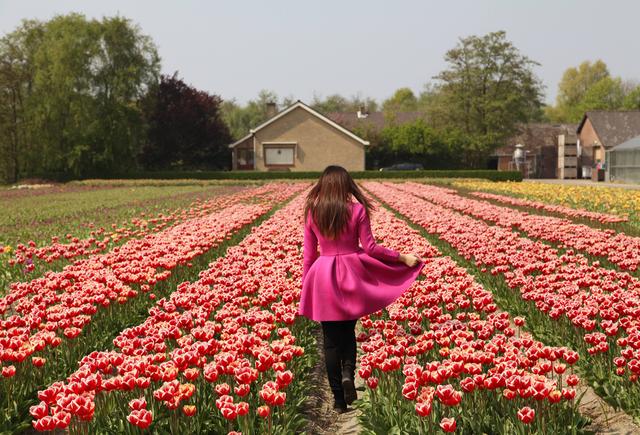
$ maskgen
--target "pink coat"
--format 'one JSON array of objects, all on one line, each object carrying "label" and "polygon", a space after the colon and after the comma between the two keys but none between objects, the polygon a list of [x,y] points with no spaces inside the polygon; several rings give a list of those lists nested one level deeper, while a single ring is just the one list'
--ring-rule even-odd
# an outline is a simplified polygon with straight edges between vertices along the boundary
[{"label": "pink coat", "polygon": [[[364,206],[358,202],[351,202],[351,215],[347,227],[336,240],[326,239],[321,235],[310,214],[304,229],[302,288],[298,313],[316,321],[347,320],[356,319],[384,308],[396,300],[415,281],[424,263],[410,267],[398,261],[399,252],[376,244]],[[319,243],[321,254],[317,253]]]}]

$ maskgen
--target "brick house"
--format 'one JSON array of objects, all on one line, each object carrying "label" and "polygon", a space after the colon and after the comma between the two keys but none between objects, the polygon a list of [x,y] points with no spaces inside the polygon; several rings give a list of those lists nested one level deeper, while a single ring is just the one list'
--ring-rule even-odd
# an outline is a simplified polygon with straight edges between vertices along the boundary
[{"label": "brick house", "polygon": [[605,152],[618,145],[628,140],[640,135],[640,111],[635,110],[633,111],[587,111],[583,117],[577,129],[577,134],[581,153],[580,162],[581,166],[593,167],[598,161],[605,162]]},{"label": "brick house", "polygon": [[369,143],[346,128],[300,101],[298,101],[287,108],[276,114],[275,105],[271,105],[272,113],[268,120],[253,129],[244,137],[228,146],[232,149],[232,170],[243,170],[270,171],[276,170],[293,171],[321,171],[328,165],[337,164],[351,171],[360,171],[365,169],[365,148]]}]

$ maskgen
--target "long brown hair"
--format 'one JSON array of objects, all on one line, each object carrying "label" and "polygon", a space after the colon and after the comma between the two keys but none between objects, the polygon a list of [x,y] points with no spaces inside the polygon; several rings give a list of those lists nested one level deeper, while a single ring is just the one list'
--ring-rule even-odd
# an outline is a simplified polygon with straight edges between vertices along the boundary
[{"label": "long brown hair", "polygon": [[310,210],[314,221],[323,236],[329,239],[335,239],[345,227],[350,217],[350,210],[348,204],[350,194],[363,205],[368,217],[373,206],[353,180],[349,173],[343,167],[336,165],[330,165],[325,168],[318,181],[307,196],[304,211],[305,224]]}]

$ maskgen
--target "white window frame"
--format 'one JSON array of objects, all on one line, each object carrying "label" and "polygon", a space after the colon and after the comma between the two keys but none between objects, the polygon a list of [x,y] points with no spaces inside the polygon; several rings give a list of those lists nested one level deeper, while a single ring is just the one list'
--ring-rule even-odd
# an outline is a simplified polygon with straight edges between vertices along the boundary
[{"label": "white window frame", "polygon": [[[275,141],[273,142],[262,142],[263,155],[263,159],[265,167],[291,167],[295,166],[295,162],[297,155],[297,142],[283,141]],[[267,159],[267,149],[273,149],[275,148],[290,148],[293,150],[291,163],[269,163]]]}]

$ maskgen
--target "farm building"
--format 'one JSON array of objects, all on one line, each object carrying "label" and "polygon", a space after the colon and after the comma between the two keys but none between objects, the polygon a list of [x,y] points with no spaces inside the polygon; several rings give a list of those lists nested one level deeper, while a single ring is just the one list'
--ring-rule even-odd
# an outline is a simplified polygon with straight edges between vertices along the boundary
[{"label": "farm building", "polygon": [[606,152],[606,161],[608,163],[609,181],[640,182],[640,135],[627,141],[615,146]]},{"label": "farm building", "polygon": [[252,129],[246,136],[229,146],[232,150],[232,170],[243,170],[270,171],[276,170],[293,171],[322,171],[327,165],[337,164],[351,171],[360,171],[365,169],[365,148],[369,143],[346,128],[300,101],[298,101],[287,108],[276,114],[275,105],[271,106],[273,113],[264,123]]},{"label": "farm building", "polygon": [[[634,173],[635,169],[623,169],[621,165],[636,165],[628,162],[633,154],[629,151],[631,144],[627,144],[615,154],[608,153],[617,146],[640,135],[640,111],[587,111],[578,125],[533,123],[521,126],[519,133],[508,139],[506,144],[496,150],[492,157],[490,167],[500,170],[520,170],[526,178],[591,178],[602,182],[607,177],[609,164],[618,166],[610,174],[612,178],[623,179],[632,179],[630,174]],[[609,162],[607,155],[616,156],[617,160]],[[571,150],[567,155],[566,150]]]},{"label": "farm building", "polygon": [[[557,144],[559,135],[575,132],[576,124],[529,123],[519,126],[518,133],[507,140],[505,145],[497,149],[490,158],[490,168],[504,171],[521,170],[525,178],[556,178],[557,174],[558,158]],[[516,149],[520,150],[517,154]]]},{"label": "farm building", "polygon": [[[606,152],[628,140],[640,135],[640,111],[587,111],[577,129],[579,162],[579,171],[584,178],[592,177],[589,169],[598,165],[606,167]],[[586,168],[580,171],[580,167]]]}]

